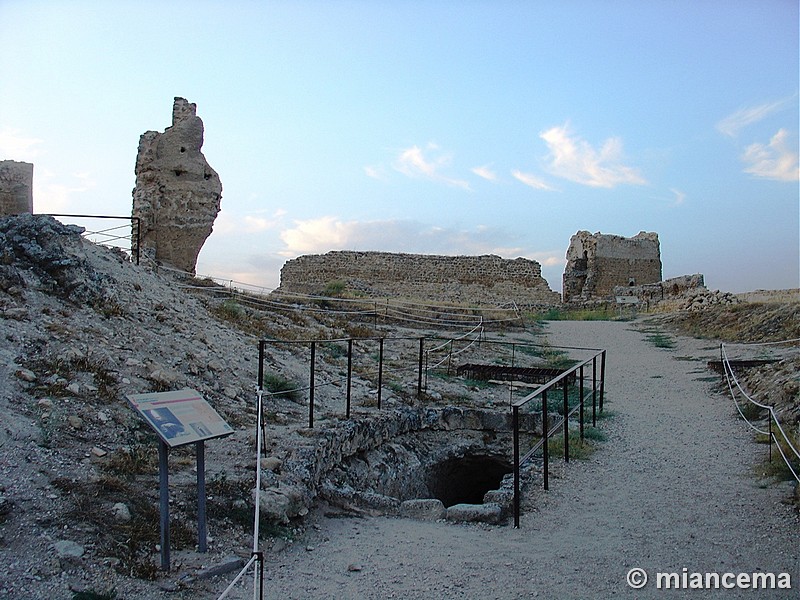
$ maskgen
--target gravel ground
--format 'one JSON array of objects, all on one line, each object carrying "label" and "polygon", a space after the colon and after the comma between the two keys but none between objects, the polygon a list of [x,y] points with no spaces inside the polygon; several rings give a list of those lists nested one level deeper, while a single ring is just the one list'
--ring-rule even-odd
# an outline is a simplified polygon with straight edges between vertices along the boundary
[{"label": "gravel ground", "polygon": [[[766,447],[754,443],[750,430],[737,418],[729,397],[712,391],[706,361],[718,355],[714,342],[678,337],[675,349],[662,349],[647,341],[640,322],[551,322],[547,330],[551,344],[607,348],[607,408],[614,417],[602,421],[609,438],[589,460],[551,465],[551,491],[529,490],[534,508],[523,515],[520,528],[421,522],[399,518],[332,518],[319,516],[303,536],[267,557],[265,598],[405,598],[479,598],[484,599],[539,598],[800,598],[800,520],[795,508],[786,503],[792,488],[761,478],[757,466],[766,456]],[[656,572],[685,573],[788,573],[792,590],[698,589],[656,589]],[[634,567],[645,569],[651,579],[644,588],[636,591],[626,584],[626,574]],[[228,597],[252,598],[251,577]],[[228,583],[214,584],[220,592]]]}]

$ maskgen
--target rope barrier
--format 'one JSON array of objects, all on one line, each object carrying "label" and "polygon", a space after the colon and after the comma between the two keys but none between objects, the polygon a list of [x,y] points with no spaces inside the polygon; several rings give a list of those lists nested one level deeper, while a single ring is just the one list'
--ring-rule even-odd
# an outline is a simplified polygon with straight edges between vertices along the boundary
[{"label": "rope barrier", "polygon": [[[755,431],[770,438],[770,444],[774,441],[786,465],[796,480],[800,483],[800,477],[792,466],[790,461],[784,452],[778,439],[772,431],[765,431],[755,426],[744,414],[736,400],[736,395],[733,384],[750,403],[764,410],[768,410],[770,422],[774,422],[783,439],[786,446],[800,462],[800,453],[794,446],[782,426],[775,411],[773,406],[761,403],[755,400],[745,391],[734,372],[724,343],[721,343],[720,350],[724,372],[730,393],[738,412],[745,422]],[[752,344],[746,345],[758,346],[798,342],[800,339]]]}]

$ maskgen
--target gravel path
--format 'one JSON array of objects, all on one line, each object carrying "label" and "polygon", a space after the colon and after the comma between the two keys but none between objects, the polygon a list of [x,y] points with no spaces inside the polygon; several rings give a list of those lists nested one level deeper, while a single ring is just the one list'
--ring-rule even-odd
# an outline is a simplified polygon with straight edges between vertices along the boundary
[{"label": "gravel path", "polygon": [[[800,521],[795,510],[784,502],[791,492],[789,486],[760,484],[756,469],[767,448],[753,443],[750,431],[736,417],[729,397],[711,392],[706,361],[718,356],[714,342],[680,338],[674,350],[658,349],[630,322],[552,322],[546,331],[552,344],[608,348],[606,408],[615,415],[603,423],[609,438],[590,460],[552,465],[550,492],[530,491],[536,508],[524,514],[520,528],[427,523],[398,518],[320,519],[305,537],[267,559],[267,597],[365,599],[479,598],[483,599],[544,598],[800,598]],[[745,573],[762,572],[790,573],[793,590],[758,591],[741,589],[699,590],[655,589],[655,572],[684,572]],[[644,568],[651,580],[643,590],[632,590],[626,583],[626,574],[634,567]]]}]

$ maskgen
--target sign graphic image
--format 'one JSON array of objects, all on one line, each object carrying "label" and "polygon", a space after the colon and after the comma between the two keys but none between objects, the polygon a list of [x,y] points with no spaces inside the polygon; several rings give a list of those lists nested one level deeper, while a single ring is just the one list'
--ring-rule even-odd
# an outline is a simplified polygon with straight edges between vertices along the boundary
[{"label": "sign graphic image", "polygon": [[173,447],[225,436],[230,434],[234,431],[197,391],[190,389],[176,391],[140,394],[131,394],[127,397],[133,408],[140,413],[168,446]]}]

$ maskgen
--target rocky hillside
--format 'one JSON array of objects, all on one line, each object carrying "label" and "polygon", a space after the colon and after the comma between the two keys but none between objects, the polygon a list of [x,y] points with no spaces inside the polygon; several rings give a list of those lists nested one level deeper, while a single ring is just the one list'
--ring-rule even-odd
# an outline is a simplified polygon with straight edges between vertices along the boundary
[{"label": "rocky hillside", "polygon": [[[315,319],[274,313],[253,318],[237,304],[227,301],[223,290],[206,282],[184,281],[172,275],[132,264],[121,252],[84,241],[77,227],[65,226],[49,217],[27,215],[0,220],[0,413],[0,594],[40,588],[41,592],[18,597],[45,597],[47,586],[37,588],[38,582],[59,581],[64,590],[53,598],[68,598],[66,590],[132,588],[129,597],[138,597],[140,582],[119,577],[152,578],[157,574],[154,552],[158,539],[157,438],[128,405],[126,394],[186,388],[196,389],[237,432],[223,443],[207,443],[207,479],[212,550],[229,553],[249,547],[245,539],[252,520],[247,508],[254,478],[254,429],[259,337],[310,337],[324,326]],[[180,448],[171,454],[173,549],[195,547],[194,451]],[[272,423],[272,468],[278,471],[282,459],[305,444],[300,436],[290,449],[279,440],[283,424],[303,422],[306,409],[286,395],[272,398],[266,412]],[[263,505],[265,515],[278,524],[302,513],[307,499],[294,487],[285,495],[275,494]],[[266,369],[271,381],[308,378],[287,349],[269,348]],[[265,485],[279,486],[282,475],[276,473]],[[370,385],[357,379],[355,386]]]}]

